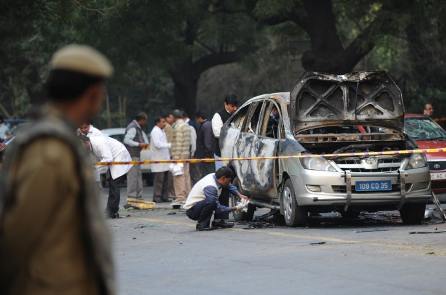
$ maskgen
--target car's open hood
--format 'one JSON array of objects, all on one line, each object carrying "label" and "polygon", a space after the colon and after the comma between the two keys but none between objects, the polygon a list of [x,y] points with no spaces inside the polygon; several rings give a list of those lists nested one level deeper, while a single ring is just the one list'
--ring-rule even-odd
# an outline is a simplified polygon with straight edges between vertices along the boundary
[{"label": "car's open hood", "polygon": [[359,125],[364,124],[378,126],[389,127],[402,130],[404,125],[404,105],[400,89],[386,72],[358,72],[340,75],[317,73],[306,73],[290,94],[290,109],[295,131],[303,130],[330,125]]}]

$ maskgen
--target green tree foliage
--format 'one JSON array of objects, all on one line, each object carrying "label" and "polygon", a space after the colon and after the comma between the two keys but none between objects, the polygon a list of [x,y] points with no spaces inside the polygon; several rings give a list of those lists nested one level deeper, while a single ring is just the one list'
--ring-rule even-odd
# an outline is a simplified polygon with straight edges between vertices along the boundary
[{"label": "green tree foliage", "polygon": [[48,60],[55,50],[68,43],[86,43],[98,48],[111,58],[116,69],[115,74],[109,84],[109,112],[104,112],[102,124],[110,119],[116,124],[123,125],[134,112],[144,109],[153,115],[174,107],[180,107],[192,114],[197,108],[197,95],[210,112],[218,103],[209,100],[220,100],[228,92],[249,96],[265,92],[288,91],[303,69],[340,73],[361,69],[371,70],[380,69],[388,70],[396,78],[404,93],[410,110],[419,109],[425,100],[443,105],[446,95],[443,82],[446,77],[444,64],[446,57],[443,49],[446,38],[445,26],[446,2],[430,0],[223,0],[170,0],[164,1],[146,0],[78,0],[60,1],[56,0],[14,1],[0,0],[0,39],[2,45],[0,49],[0,113],[8,115],[24,115],[30,104],[43,99],[42,82],[46,77]]}]

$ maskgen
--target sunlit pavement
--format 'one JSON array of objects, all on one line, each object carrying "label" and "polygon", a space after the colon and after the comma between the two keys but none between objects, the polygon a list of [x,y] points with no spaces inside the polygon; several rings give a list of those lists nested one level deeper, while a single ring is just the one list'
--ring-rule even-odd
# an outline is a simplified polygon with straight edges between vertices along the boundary
[{"label": "sunlit pavement", "polygon": [[158,209],[150,211],[130,210],[121,211],[123,218],[109,221],[114,235],[114,246],[117,268],[119,294],[318,294],[445,294],[446,238],[446,225],[429,223],[418,226],[402,226],[396,213],[374,214],[362,214],[359,219],[348,223],[342,222],[340,218],[318,217],[313,219],[310,226],[305,228],[295,228],[279,227],[251,229],[247,225],[239,224],[233,229],[219,230],[208,232],[195,232],[195,224],[187,219],[183,212],[166,209]]}]

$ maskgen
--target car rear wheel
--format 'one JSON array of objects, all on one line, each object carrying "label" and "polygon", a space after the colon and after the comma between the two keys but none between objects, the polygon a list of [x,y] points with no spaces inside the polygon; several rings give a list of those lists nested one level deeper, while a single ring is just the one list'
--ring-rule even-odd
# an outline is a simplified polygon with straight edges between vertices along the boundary
[{"label": "car rear wheel", "polygon": [[285,182],[282,193],[282,202],[284,217],[286,225],[294,227],[300,225],[304,225],[307,223],[308,211],[305,207],[298,206],[295,196],[295,192],[290,179],[287,179]]},{"label": "car rear wheel", "polygon": [[423,221],[426,207],[426,204],[420,204],[406,203],[400,210],[400,215],[402,220],[404,224],[411,225],[419,224]]}]

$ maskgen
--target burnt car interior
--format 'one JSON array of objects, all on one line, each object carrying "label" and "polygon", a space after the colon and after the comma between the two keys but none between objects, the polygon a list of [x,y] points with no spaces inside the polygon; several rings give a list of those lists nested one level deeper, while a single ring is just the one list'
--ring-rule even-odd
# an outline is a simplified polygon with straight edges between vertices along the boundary
[{"label": "burnt car interior", "polygon": [[[294,112],[295,117],[294,124],[294,136],[308,151],[315,154],[362,152],[376,152],[411,149],[416,147],[403,132],[403,116],[404,110],[400,91],[394,82],[383,73],[376,72],[363,77],[359,74],[353,74],[347,80],[343,79],[336,80],[331,76],[318,75],[309,78],[296,94],[295,101],[297,102]],[[339,158],[341,162],[354,162],[366,157]],[[392,158],[396,160],[401,160],[402,156],[381,156],[380,158]],[[362,124],[354,123],[361,120]]]},{"label": "burnt car interior", "polygon": [[404,133],[387,128],[370,126],[357,125],[353,126],[330,126],[308,130],[295,134],[295,138],[310,152],[319,154],[330,153],[365,152],[397,150],[410,148],[409,143],[406,139]]},{"label": "burnt car interior", "polygon": [[278,106],[274,102],[268,101],[260,101],[247,106],[246,106],[238,112],[237,116],[234,117],[231,123],[233,127],[239,128],[244,132],[258,135],[263,137],[267,137],[277,139],[281,138],[283,135],[283,128],[280,128],[281,116]]}]

